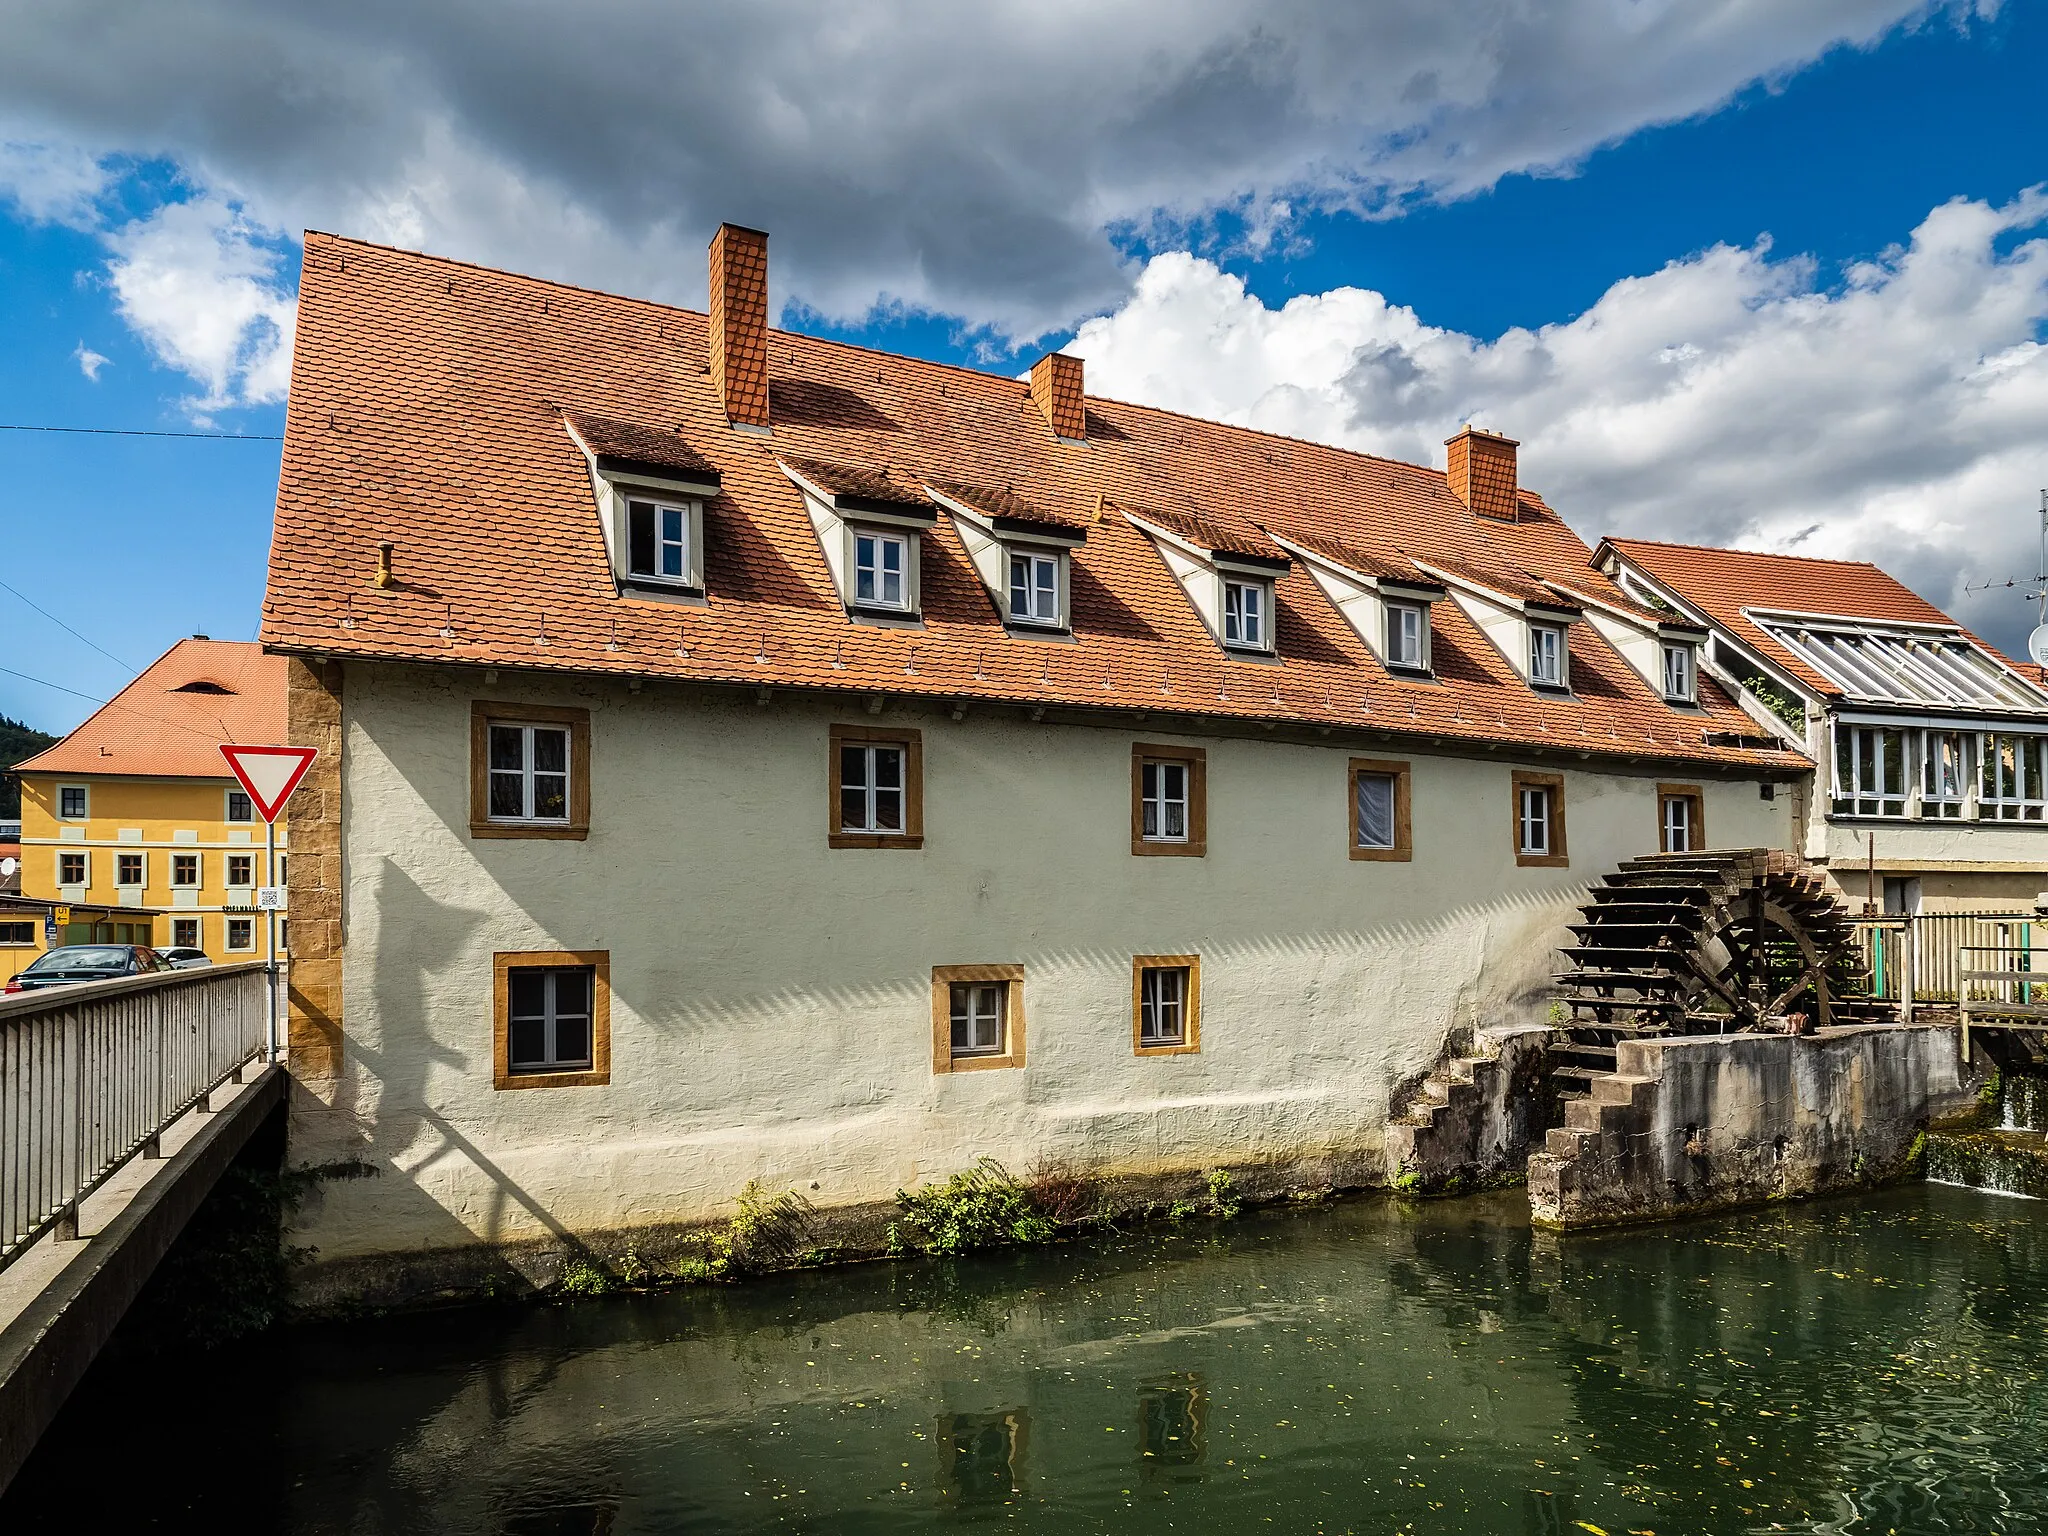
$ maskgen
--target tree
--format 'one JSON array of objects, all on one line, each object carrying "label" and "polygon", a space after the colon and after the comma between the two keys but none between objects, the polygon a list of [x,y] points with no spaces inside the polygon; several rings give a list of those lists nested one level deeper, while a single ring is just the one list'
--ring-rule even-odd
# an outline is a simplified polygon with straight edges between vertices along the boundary
[{"label": "tree", "polygon": [[[0,714],[0,770],[9,769],[55,744],[59,738]],[[21,816],[19,779],[11,773],[0,771],[0,820],[16,820]]]}]

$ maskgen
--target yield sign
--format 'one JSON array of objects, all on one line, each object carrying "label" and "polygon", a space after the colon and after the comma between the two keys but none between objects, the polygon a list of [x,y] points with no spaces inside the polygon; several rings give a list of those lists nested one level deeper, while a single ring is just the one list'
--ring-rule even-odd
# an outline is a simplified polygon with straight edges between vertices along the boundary
[{"label": "yield sign", "polygon": [[274,823],[281,813],[285,803],[301,781],[317,755],[317,749],[309,747],[222,744],[220,748],[235,776],[249,794],[265,823]]}]

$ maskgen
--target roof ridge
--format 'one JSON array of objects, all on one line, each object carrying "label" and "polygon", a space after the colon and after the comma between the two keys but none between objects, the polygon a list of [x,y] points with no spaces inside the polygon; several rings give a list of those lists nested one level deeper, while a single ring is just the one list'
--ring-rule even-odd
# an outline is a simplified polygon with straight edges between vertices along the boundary
[{"label": "roof ridge", "polygon": [[1808,563],[1855,567],[1877,571],[1901,586],[1906,585],[1872,561],[1836,559],[1830,557],[1808,556],[1776,551],[1749,550],[1725,546],[1713,546],[1611,535],[1606,535],[1602,541],[1618,547],[1633,545],[1680,550],[1722,556],[1733,556],[1791,560]]}]

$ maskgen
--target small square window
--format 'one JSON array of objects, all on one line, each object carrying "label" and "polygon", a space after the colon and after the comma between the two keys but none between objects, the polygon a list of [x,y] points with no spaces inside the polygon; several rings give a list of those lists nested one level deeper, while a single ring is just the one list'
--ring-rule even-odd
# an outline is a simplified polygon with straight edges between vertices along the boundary
[{"label": "small square window", "polygon": [[1658,786],[1659,832],[1659,849],[1666,853],[1694,852],[1704,847],[1704,795],[1699,786],[1663,784]]},{"label": "small square window", "polygon": [[1133,1048],[1137,1055],[1193,1054],[1199,1050],[1199,957],[1194,955],[1142,955],[1133,957]]},{"label": "small square window", "polygon": [[1567,632],[1562,626],[1532,623],[1529,627],[1529,680],[1535,686],[1561,689],[1567,686],[1568,671],[1567,658]]},{"label": "small square window", "polygon": [[1206,754],[1203,749],[1140,745],[1133,747],[1133,807],[1132,852],[1143,855],[1205,855],[1206,838]]},{"label": "small square window", "polygon": [[247,793],[238,789],[227,790],[225,820],[230,823],[251,823],[255,820],[253,802]]},{"label": "small square window", "polygon": [[1664,696],[1668,702],[1689,704],[1696,701],[1696,655],[1694,647],[1688,644],[1667,644],[1662,647],[1663,685]]},{"label": "small square window", "polygon": [[244,952],[253,951],[255,947],[254,930],[254,919],[247,917],[231,917],[226,918],[225,927],[226,939],[225,948],[232,952]]},{"label": "small square window", "polygon": [[83,886],[88,884],[88,856],[84,853],[67,853],[58,855],[58,883],[67,886]]},{"label": "small square window", "polygon": [[196,887],[201,883],[200,870],[200,856],[196,854],[174,854],[171,858],[171,886],[183,888]]},{"label": "small square window", "polygon": [[1024,1066],[1023,967],[1017,965],[935,966],[932,976],[933,1072],[943,1073]]},{"label": "small square window", "polygon": [[1427,604],[1396,602],[1386,604],[1386,662],[1389,667],[1413,671],[1427,671],[1430,667],[1430,616]]},{"label": "small square window", "polygon": [[1226,580],[1223,585],[1223,638],[1226,646],[1259,650],[1271,649],[1270,613],[1271,589],[1266,582]]},{"label": "small square window", "polygon": [[1559,775],[1517,771],[1511,778],[1514,816],[1514,842],[1517,865],[1562,867],[1568,864],[1563,805],[1563,778]]},{"label": "small square window", "polygon": [[1353,860],[1406,862],[1412,858],[1410,819],[1410,768],[1407,762],[1355,759],[1350,762],[1351,791],[1349,813],[1350,855]]},{"label": "small square window", "polygon": [[200,932],[202,927],[198,918],[178,918],[171,921],[171,947],[188,948],[201,948]]},{"label": "small square window", "polygon": [[692,508],[687,505],[629,498],[627,504],[627,574],[631,578],[681,585],[690,585],[692,576],[691,543]]},{"label": "small square window", "polygon": [[853,534],[853,583],[852,602],[857,606],[906,611],[912,609],[909,536],[861,529]]},{"label": "small square window", "polygon": [[1014,623],[1057,627],[1063,623],[1060,599],[1062,557],[1056,554],[1014,551],[1009,554],[1009,619]]},{"label": "small square window", "polygon": [[493,1076],[496,1089],[609,1084],[609,952],[500,953],[495,956]]},{"label": "small square window", "polygon": [[246,854],[228,854],[226,858],[226,885],[232,888],[254,886],[254,856]]},{"label": "small square window", "polygon": [[88,792],[85,786],[61,786],[59,790],[59,819],[72,820],[86,819],[88,813]]},{"label": "small square window", "polygon": [[143,854],[121,853],[116,858],[116,885],[123,887],[139,887],[145,884],[145,858]]},{"label": "small square window", "polygon": [[830,816],[828,846],[839,848],[918,848],[922,846],[922,805],[921,732],[834,725],[830,731]]},{"label": "small square window", "polygon": [[472,704],[471,779],[471,836],[490,838],[560,838],[580,840],[588,836],[589,794],[589,714],[586,709],[487,704],[480,700]]}]

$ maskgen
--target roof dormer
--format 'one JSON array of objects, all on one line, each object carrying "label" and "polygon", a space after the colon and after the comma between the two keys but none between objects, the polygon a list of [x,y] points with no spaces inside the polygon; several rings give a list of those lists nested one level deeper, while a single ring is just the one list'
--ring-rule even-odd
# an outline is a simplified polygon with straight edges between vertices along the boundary
[{"label": "roof dormer", "polygon": [[1307,571],[1377,659],[1394,675],[1425,678],[1433,675],[1433,605],[1448,596],[1443,582],[1425,575],[1408,560],[1376,555],[1341,543],[1310,535],[1273,533],[1274,539],[1288,552],[1301,558]]},{"label": "roof dormer", "polygon": [[1417,560],[1417,569],[1442,580],[1459,608],[1524,681],[1539,692],[1561,694],[1571,691],[1571,628],[1584,617],[1582,609],[1526,575],[1499,566],[1482,570],[1439,560]]},{"label": "roof dormer", "polygon": [[1580,607],[1585,619],[1654,693],[1676,708],[1697,706],[1700,648],[1708,637],[1707,629],[1668,610],[1662,612],[1620,597],[1606,597],[1555,581],[1545,581],[1554,592]]},{"label": "roof dormer", "polygon": [[681,602],[702,601],[704,589],[704,503],[721,492],[720,471],[675,432],[577,411],[564,412],[564,427],[585,456],[611,567],[621,594]]},{"label": "roof dormer", "polygon": [[923,537],[936,523],[937,507],[923,490],[893,480],[887,471],[843,462],[787,457],[779,465],[801,492],[847,614],[859,621],[884,624],[920,624]]},{"label": "roof dormer", "polygon": [[1273,660],[1277,652],[1275,582],[1292,566],[1287,552],[1255,525],[1226,513],[1198,514],[1149,508],[1121,507],[1126,520],[1150,538],[1217,643],[1230,655],[1253,660]]},{"label": "roof dormer", "polygon": [[953,482],[940,482],[927,487],[936,502],[951,514],[963,545],[1005,625],[1018,636],[1056,637],[1071,634],[1071,551],[1085,543],[1087,523],[1027,502],[1010,491]]}]

